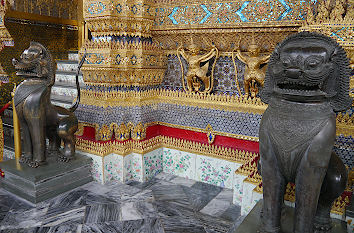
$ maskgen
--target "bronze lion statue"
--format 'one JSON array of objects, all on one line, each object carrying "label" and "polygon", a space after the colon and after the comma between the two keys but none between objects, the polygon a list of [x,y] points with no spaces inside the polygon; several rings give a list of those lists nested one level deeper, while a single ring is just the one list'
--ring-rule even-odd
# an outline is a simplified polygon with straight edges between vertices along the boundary
[{"label": "bronze lion statue", "polygon": [[349,96],[349,80],[350,72],[348,59],[345,52],[336,41],[323,35],[307,32],[302,32],[293,35],[278,44],[271,56],[266,74],[264,87],[261,93],[261,100],[269,105],[261,120],[259,135],[260,147],[260,160],[259,167],[263,180],[263,203],[261,232],[281,232],[280,225],[281,212],[285,190],[288,182],[294,182],[296,186],[296,202],[293,232],[300,233],[327,232],[331,229],[330,214],[331,207],[334,201],[345,189],[347,177],[347,171],[342,161],[333,151],[336,134],[336,112],[345,110],[351,106],[352,100]]},{"label": "bronze lion statue", "polygon": [[[77,72],[76,81],[78,96],[76,102],[69,110],[61,107],[52,105],[50,99],[51,89],[55,81],[55,65],[49,51],[42,45],[36,42],[31,42],[29,48],[22,53],[19,60],[13,59],[13,64],[16,70],[16,74],[25,79],[16,89],[14,97],[14,102],[20,123],[21,127],[23,141],[22,152],[20,162],[26,163],[31,167],[37,167],[46,163],[46,158],[49,153],[54,153],[58,155],[60,160],[66,162],[74,158],[75,150],[75,138],[74,134],[78,127],[78,121],[76,117],[73,113],[79,104],[80,96],[80,91]],[[50,139],[48,149],[46,147],[46,138]],[[63,150],[60,150],[61,142],[63,142],[64,146]],[[78,67],[82,65],[83,59]]]}]

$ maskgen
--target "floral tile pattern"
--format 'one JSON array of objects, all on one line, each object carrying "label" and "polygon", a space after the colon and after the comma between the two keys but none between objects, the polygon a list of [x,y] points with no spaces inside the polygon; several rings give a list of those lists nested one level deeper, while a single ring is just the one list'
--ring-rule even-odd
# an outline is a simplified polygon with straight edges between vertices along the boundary
[{"label": "floral tile pattern", "polygon": [[242,201],[243,191],[243,182],[247,177],[248,176],[238,174],[234,174],[233,192],[233,204],[241,205]]},{"label": "floral tile pattern", "polygon": [[112,153],[104,157],[104,182],[110,181],[112,180],[123,181],[123,156],[122,156],[115,154]]},{"label": "floral tile pattern", "polygon": [[236,164],[232,162],[227,161],[213,158],[204,156],[198,156],[196,160],[196,180],[211,184],[216,185],[221,187],[232,188],[233,184],[233,175],[235,171]]},{"label": "floral tile pattern", "polygon": [[92,174],[93,179],[98,182],[103,184],[104,183],[103,176],[103,158],[100,156],[94,155],[89,153],[76,151],[79,153],[87,156],[91,158],[92,158],[91,172]]},{"label": "floral tile pattern", "polygon": [[162,172],[163,150],[164,149],[160,148],[159,149],[152,151],[148,153],[143,156],[143,166],[144,172],[143,177],[144,181],[148,180],[152,177],[153,177],[159,173]]},{"label": "floral tile pattern", "polygon": [[136,153],[132,153],[124,157],[124,180],[125,182],[131,180],[139,181],[141,182],[143,181],[142,166],[142,155]]},{"label": "floral tile pattern", "polygon": [[195,179],[195,169],[196,159],[197,155],[190,153],[168,148],[164,148],[163,151],[163,168],[164,172],[190,179]]}]

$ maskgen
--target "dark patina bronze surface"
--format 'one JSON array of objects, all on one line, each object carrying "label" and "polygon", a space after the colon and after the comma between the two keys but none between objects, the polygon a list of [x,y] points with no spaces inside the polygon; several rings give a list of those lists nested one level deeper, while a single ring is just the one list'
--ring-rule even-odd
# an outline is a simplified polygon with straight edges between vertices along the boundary
[{"label": "dark patina bronze surface", "polygon": [[261,94],[262,101],[269,104],[262,118],[259,132],[261,160],[259,166],[263,181],[263,203],[261,232],[281,232],[281,212],[286,184],[293,181],[296,185],[296,204],[293,233],[330,232],[330,212],[333,202],[344,190],[347,178],[347,171],[342,161],[332,150],[334,145],[336,125],[335,112],[347,109],[353,101],[349,96],[349,63],[344,50],[333,40],[325,36],[307,32],[302,32],[289,37],[278,45],[271,57],[266,75],[264,88]]},{"label": "dark patina bronze surface", "polygon": [[[66,162],[73,158],[75,153],[75,139],[74,134],[78,127],[78,121],[76,117],[73,113],[78,105],[80,97],[80,90],[77,80],[78,97],[76,102],[70,110],[61,107],[52,105],[50,99],[51,89],[55,81],[54,63],[48,50],[42,45],[35,42],[31,42],[30,47],[23,52],[19,60],[13,59],[13,64],[15,67],[17,75],[26,79],[17,87],[14,98],[14,101],[21,127],[23,142],[23,152],[19,162],[26,163],[32,167],[37,167],[46,163],[46,156],[50,153],[57,154],[60,160]],[[49,138],[49,145],[46,149],[46,138]],[[59,150],[62,141],[64,145],[63,150]]]}]

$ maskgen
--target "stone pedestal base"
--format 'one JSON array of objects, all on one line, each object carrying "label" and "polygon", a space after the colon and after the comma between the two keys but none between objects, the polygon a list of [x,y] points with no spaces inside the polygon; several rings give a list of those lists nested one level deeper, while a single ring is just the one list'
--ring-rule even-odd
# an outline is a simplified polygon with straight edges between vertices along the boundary
[{"label": "stone pedestal base", "polygon": [[37,203],[54,197],[64,192],[71,190],[88,182],[92,181],[92,178],[90,170],[91,164],[91,158],[76,153],[75,159],[66,163],[57,161],[56,157],[47,158],[48,164],[42,166],[37,168],[31,168],[24,164],[17,164],[15,160],[4,161],[0,163],[0,169],[5,172],[5,176],[2,180],[2,187],[8,191],[33,203]]},{"label": "stone pedestal base", "polygon": [[[263,200],[260,200],[252,210],[247,216],[241,224],[236,230],[235,233],[258,233],[259,228],[260,224],[260,212],[262,208],[263,202]],[[282,213],[281,222],[281,227],[282,233],[293,233],[293,226],[294,208],[289,207],[285,206]],[[347,233],[346,222],[335,219],[332,219],[332,228],[330,232],[331,233]]]}]

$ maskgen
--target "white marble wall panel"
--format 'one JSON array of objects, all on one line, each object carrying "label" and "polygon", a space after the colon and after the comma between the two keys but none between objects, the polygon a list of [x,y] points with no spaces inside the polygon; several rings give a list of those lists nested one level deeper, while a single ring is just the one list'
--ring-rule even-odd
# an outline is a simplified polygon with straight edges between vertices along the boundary
[{"label": "white marble wall panel", "polygon": [[252,196],[251,208],[252,210],[254,206],[262,199],[263,199],[263,194],[255,191],[253,191]]},{"label": "white marble wall panel", "polygon": [[236,167],[236,163],[210,157],[198,155],[196,161],[196,180],[199,181],[231,189],[233,188],[233,175],[235,171]]},{"label": "white marble wall panel", "polygon": [[254,205],[254,203],[252,203],[253,197],[252,199],[253,193],[253,191],[256,186],[255,184],[248,182],[244,182],[243,187],[243,192],[241,208],[241,215],[246,215],[250,212]]},{"label": "white marble wall panel", "polygon": [[104,157],[104,182],[114,180],[123,182],[123,170],[124,165],[123,156],[116,154],[112,153]]},{"label": "white marble wall panel", "polygon": [[349,233],[353,233],[354,231],[354,218],[350,217],[346,217],[347,227],[347,232]]},{"label": "white marble wall panel", "polygon": [[196,161],[196,156],[198,155],[187,152],[177,150],[168,148],[164,148],[163,151],[163,170],[166,174],[167,173],[190,179],[195,179]]},{"label": "white marble wall panel", "polygon": [[141,154],[133,153],[124,157],[124,180],[125,182],[131,180],[139,181],[142,182],[143,180],[142,158],[142,156]]}]

